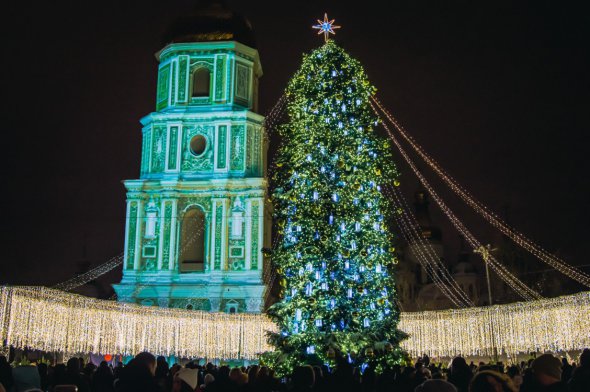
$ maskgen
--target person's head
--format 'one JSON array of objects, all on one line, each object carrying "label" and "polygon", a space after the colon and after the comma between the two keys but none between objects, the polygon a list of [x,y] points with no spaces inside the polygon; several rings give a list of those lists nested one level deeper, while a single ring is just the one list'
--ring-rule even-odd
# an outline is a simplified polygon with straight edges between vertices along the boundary
[{"label": "person's head", "polygon": [[134,360],[133,360],[135,365],[138,366],[147,368],[150,372],[153,377],[155,375],[156,365],[156,360],[155,356],[148,352],[141,352],[135,356]]},{"label": "person's head", "polygon": [[88,362],[84,367],[83,371],[84,371],[85,374],[90,375],[95,371],[96,367],[92,362]]},{"label": "person's head", "polygon": [[507,370],[507,372],[508,376],[512,378],[518,375],[520,375],[520,370],[518,366],[514,365],[511,365]]},{"label": "person's head", "polygon": [[176,363],[170,367],[169,372],[169,376],[172,377],[181,369],[181,366],[177,363]]},{"label": "person's head", "polygon": [[531,365],[535,379],[543,385],[550,385],[560,381],[561,380],[562,366],[561,361],[557,358],[550,354],[543,354],[535,359]]},{"label": "person's head", "polygon": [[262,366],[259,370],[257,375],[258,379],[263,380],[261,379],[269,378],[270,375],[269,368],[265,366]]},{"label": "person's head", "polygon": [[46,376],[48,372],[48,368],[47,364],[41,362],[37,364],[37,368],[39,372],[40,375],[45,376]]},{"label": "person's head", "polygon": [[580,356],[580,366],[586,368],[590,367],[590,350],[589,348],[585,348],[587,349],[584,349]]},{"label": "person's head", "polygon": [[157,367],[163,367],[167,369],[169,368],[168,364],[165,357],[163,356],[158,356],[157,359]]},{"label": "person's head", "polygon": [[304,389],[313,387],[315,380],[314,372],[312,367],[308,365],[303,366],[299,366],[295,368],[292,377],[293,384],[296,389]]},{"label": "person's head", "polygon": [[240,368],[236,367],[235,367],[230,370],[229,377],[236,385],[241,386],[243,381],[242,372]]},{"label": "person's head", "polygon": [[219,367],[217,374],[219,380],[220,379],[228,379],[229,377],[230,369],[229,367],[224,365],[224,366]]},{"label": "person's head", "polygon": [[248,383],[252,384],[253,383],[255,382],[258,375],[259,370],[259,366],[257,365],[252,365],[248,370],[247,374],[248,376]]},{"label": "person's head", "polygon": [[321,367],[316,365],[317,366],[313,366],[314,374],[316,382],[318,380],[324,379],[323,378],[323,374],[322,369]]},{"label": "person's head", "polygon": [[469,369],[465,359],[462,357],[454,357],[451,363],[450,369],[451,373],[457,372],[460,371],[464,371],[465,369]]},{"label": "person's head", "polygon": [[427,380],[425,381],[414,389],[415,392],[457,392],[457,388],[452,384],[444,380],[440,379],[433,380]]},{"label": "person's head", "polygon": [[66,365],[68,373],[72,373],[72,374],[76,373],[76,374],[80,372],[80,363],[79,358],[77,358],[73,357],[68,360]]},{"label": "person's head", "polygon": [[194,369],[186,368],[182,368],[174,375],[173,380],[172,392],[193,392],[198,385],[198,370]]},{"label": "person's head", "polygon": [[469,392],[516,392],[518,391],[508,376],[492,370],[486,370],[477,373],[472,380],[469,387]]},{"label": "person's head", "polygon": [[205,375],[204,380],[204,385],[207,386],[213,382],[215,381],[215,377],[211,374],[209,373]]}]

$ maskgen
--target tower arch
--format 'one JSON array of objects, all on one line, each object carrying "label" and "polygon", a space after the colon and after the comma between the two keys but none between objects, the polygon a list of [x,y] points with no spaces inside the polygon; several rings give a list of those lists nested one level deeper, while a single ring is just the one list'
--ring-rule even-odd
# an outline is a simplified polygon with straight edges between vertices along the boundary
[{"label": "tower arch", "polygon": [[206,246],[207,224],[207,218],[204,210],[199,205],[191,205],[185,211],[180,222],[179,245],[179,272],[184,273],[205,271],[206,267]]}]

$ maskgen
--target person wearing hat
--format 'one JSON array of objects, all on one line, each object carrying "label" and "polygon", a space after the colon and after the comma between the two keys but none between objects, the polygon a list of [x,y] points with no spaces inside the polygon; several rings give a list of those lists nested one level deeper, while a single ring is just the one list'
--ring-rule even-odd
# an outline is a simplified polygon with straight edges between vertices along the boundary
[{"label": "person wearing hat", "polygon": [[562,363],[558,358],[550,354],[543,354],[535,359],[532,363],[531,366],[534,378],[537,384],[532,390],[529,386],[523,386],[522,390],[548,391],[555,392],[567,392],[567,384],[561,381]]},{"label": "person wearing hat", "polygon": [[198,385],[198,370],[189,368],[182,368],[175,374],[173,383],[172,392],[194,392]]}]

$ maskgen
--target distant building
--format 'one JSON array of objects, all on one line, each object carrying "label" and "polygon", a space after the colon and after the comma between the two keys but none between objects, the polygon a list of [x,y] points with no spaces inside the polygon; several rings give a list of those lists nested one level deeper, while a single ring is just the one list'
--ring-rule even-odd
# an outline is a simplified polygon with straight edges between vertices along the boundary
[{"label": "distant building", "polygon": [[[472,301],[477,305],[483,305],[482,290],[486,290],[485,277],[480,274],[472,262],[472,256],[463,243],[455,263],[449,263],[444,258],[445,246],[441,229],[433,223],[430,215],[428,194],[423,190],[417,190],[414,195],[414,212],[418,225],[417,229],[426,243],[451,274],[458,284]],[[452,308],[453,304],[431,279],[419,260],[419,254],[424,253],[423,246],[417,243],[404,243],[401,252],[401,259],[398,265],[397,276],[397,290],[401,307],[405,311],[435,310]]]}]

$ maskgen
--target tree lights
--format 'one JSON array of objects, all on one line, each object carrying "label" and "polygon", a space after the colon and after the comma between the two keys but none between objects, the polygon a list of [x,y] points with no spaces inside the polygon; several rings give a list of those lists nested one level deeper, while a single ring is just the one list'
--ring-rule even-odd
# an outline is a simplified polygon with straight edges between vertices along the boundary
[{"label": "tree lights", "polygon": [[[391,246],[393,239],[385,223],[390,203],[381,195],[381,187],[397,179],[398,173],[392,162],[389,142],[372,132],[378,122],[369,101],[375,90],[368,80],[360,63],[350,57],[331,40],[305,57],[301,68],[294,76],[287,89],[289,123],[279,128],[283,141],[276,158],[275,189],[272,195],[276,220],[281,240],[274,249],[272,260],[282,276],[282,300],[268,311],[280,330],[269,337],[277,352],[273,365],[286,372],[295,363],[328,362],[328,351],[340,354],[359,364],[372,362],[381,366],[390,365],[403,359],[399,343],[404,334],[397,330],[399,314],[396,304],[395,282],[392,275],[392,267],[397,262]],[[395,348],[390,351],[383,350],[385,343]]]}]

